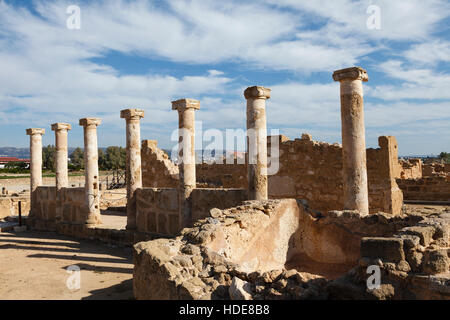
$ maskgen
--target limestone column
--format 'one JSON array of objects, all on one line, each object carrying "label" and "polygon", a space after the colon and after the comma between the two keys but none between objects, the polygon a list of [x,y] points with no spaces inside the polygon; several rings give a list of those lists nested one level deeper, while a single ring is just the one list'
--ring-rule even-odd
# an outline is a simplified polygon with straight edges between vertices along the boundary
[{"label": "limestone column", "polygon": [[120,117],[126,119],[126,174],[127,196],[127,224],[126,228],[132,230],[137,228],[136,223],[136,206],[135,191],[140,188],[142,188],[141,155],[140,136],[140,119],[144,117],[144,110],[136,109],[124,109],[126,110],[121,110]]},{"label": "limestone column", "polygon": [[179,146],[181,149],[178,154],[179,162],[179,223],[180,229],[191,225],[192,219],[191,206],[189,202],[189,198],[192,191],[196,186],[195,150],[195,110],[200,110],[200,103],[198,100],[188,99],[182,99],[172,102],[172,110],[177,110],[179,117]]},{"label": "limestone column", "polygon": [[101,124],[101,119],[97,118],[84,118],[79,120],[79,125],[84,126],[84,154],[85,176],[85,192],[86,202],[88,210],[86,218],[83,222],[89,225],[97,224],[101,223],[99,204],[100,206],[99,178],[98,157],[97,126]]},{"label": "limestone column", "polygon": [[36,201],[35,200],[34,192],[36,188],[42,185],[42,137],[45,133],[45,129],[39,128],[31,128],[26,130],[26,134],[30,136],[30,204],[31,209],[30,215],[33,215],[33,210],[35,206]]},{"label": "limestone column", "polygon": [[55,158],[56,180],[56,190],[58,191],[62,188],[67,188],[69,184],[68,181],[68,143],[67,141],[68,131],[71,130],[71,125],[67,123],[55,123],[51,125],[52,130],[55,131]]},{"label": "limestone column", "polygon": [[258,86],[248,87],[244,92],[244,95],[247,100],[247,109],[246,113],[247,119],[247,141],[248,195],[249,200],[263,200],[268,199],[267,159],[267,139],[266,116],[266,100],[270,98],[271,89]]},{"label": "limestone column", "polygon": [[362,82],[368,81],[367,71],[359,67],[345,68],[347,69],[338,70],[333,73],[333,79],[340,82],[341,114],[342,129],[343,169],[344,209],[357,210],[363,214],[369,214],[366,156],[365,133],[363,99],[363,89]]}]

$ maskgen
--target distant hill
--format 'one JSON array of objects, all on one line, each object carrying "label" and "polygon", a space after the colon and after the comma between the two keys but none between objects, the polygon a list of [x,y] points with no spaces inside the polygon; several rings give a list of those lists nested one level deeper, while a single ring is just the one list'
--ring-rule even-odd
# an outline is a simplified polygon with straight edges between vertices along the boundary
[{"label": "distant hill", "polygon": [[28,159],[30,156],[29,148],[24,148],[6,147],[0,147],[0,157],[11,157],[24,158]]},{"label": "distant hill", "polygon": [[[0,147],[0,157],[9,157],[26,158],[26,159],[30,158],[30,155],[29,148],[25,148],[5,147]],[[75,148],[68,148],[68,154],[72,153]],[[100,148],[103,149],[105,148]]]}]

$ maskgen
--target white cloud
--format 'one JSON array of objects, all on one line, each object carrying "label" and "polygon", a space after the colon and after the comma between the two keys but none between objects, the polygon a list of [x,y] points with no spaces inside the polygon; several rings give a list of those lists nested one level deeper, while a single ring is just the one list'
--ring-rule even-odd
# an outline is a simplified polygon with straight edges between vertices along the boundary
[{"label": "white cloud", "polygon": [[440,73],[428,68],[416,68],[413,66],[406,66],[402,61],[396,60],[390,60],[379,64],[379,69],[391,78],[398,79],[404,82],[400,85],[382,85],[376,86],[368,91],[368,96],[377,97],[387,100],[418,99],[424,99],[428,100],[439,99],[450,99],[450,91],[447,89],[450,85],[450,75],[447,73]]},{"label": "white cloud", "polygon": [[[307,1],[287,0],[270,0],[270,2],[279,6],[283,6],[293,8],[298,10],[310,12],[323,18],[325,23],[331,25],[334,30],[338,30],[351,36],[356,34],[373,39],[408,40],[416,41],[426,39],[434,30],[435,25],[445,18],[449,16],[450,5],[447,1],[441,0],[431,0],[427,1],[417,0],[405,0],[401,1],[383,0],[374,1],[366,0],[359,0],[355,1],[347,0],[336,0],[332,1],[324,0]],[[379,30],[375,29],[368,29],[366,22],[370,15],[366,9],[371,5],[375,5],[380,7],[381,27]]]},{"label": "white cloud", "polygon": [[434,65],[440,62],[450,62],[450,41],[435,40],[431,40],[431,41],[413,45],[411,49],[407,50],[404,55],[408,60],[421,64],[428,65]]},{"label": "white cloud", "polygon": [[[147,112],[142,124],[142,137],[161,139],[160,146],[169,143],[168,135],[177,125],[177,114],[170,109],[170,100],[184,97],[201,98],[202,109],[196,113],[197,120],[204,122],[206,128],[245,127],[245,101],[242,95],[242,79],[255,70],[284,71],[288,78],[263,84],[272,88],[272,97],[268,102],[268,125],[297,136],[303,131],[311,132],[315,138],[334,141],[340,141],[340,120],[339,85],[331,80],[331,71],[363,62],[380,70],[387,76],[385,85],[372,86],[369,82],[365,87],[366,97],[382,99],[387,103],[366,103],[367,138],[374,141],[375,132],[398,129],[399,134],[410,137],[408,128],[422,119],[435,124],[440,117],[448,117],[446,102],[419,104],[411,99],[448,100],[450,80],[448,70],[436,70],[438,62],[448,62],[450,58],[449,41],[435,38],[436,26],[448,15],[449,3],[437,0],[377,1],[381,8],[381,30],[370,30],[366,28],[367,7],[373,1],[304,1],[286,0],[261,2],[178,0],[167,2],[162,6],[156,1],[132,0],[81,2],[81,30],[67,30],[66,25],[68,1],[34,1],[35,7],[40,16],[0,0],[0,121],[23,126],[46,126],[55,121],[66,121],[77,125],[78,119],[85,116],[98,115],[103,118],[101,144],[106,145],[123,138],[122,131],[124,124],[117,114],[121,108],[142,106]],[[92,58],[102,58],[111,52],[126,55],[131,59],[136,56],[174,62],[180,65],[201,65],[194,76],[181,71],[133,74],[122,73],[110,66],[92,62]],[[314,79],[316,71],[330,74],[327,81]],[[407,50],[391,49],[393,44],[409,45]],[[229,70],[220,67],[229,64],[235,66]],[[382,58],[372,54],[382,52]]]}]

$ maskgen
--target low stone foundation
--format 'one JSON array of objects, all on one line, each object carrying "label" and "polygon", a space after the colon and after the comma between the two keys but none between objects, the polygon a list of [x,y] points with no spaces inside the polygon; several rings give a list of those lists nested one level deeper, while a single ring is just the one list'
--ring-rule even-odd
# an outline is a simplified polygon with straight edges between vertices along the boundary
[{"label": "low stone foundation", "polygon": [[[358,265],[344,276],[330,283],[327,288],[331,298],[340,299],[450,299],[450,213],[444,213],[439,215],[431,216],[421,221],[415,226],[403,228],[392,237],[382,238],[363,238],[361,244],[361,257]],[[366,268],[372,265],[380,267],[381,282],[380,287],[372,290],[367,289],[366,281],[369,275]]]},{"label": "low stone foundation", "polygon": [[403,192],[404,200],[423,201],[441,201],[450,202],[450,175],[435,175],[433,176],[425,177],[417,179],[397,179],[397,183]]},{"label": "low stone foundation", "polygon": [[30,206],[29,195],[23,195],[17,194],[16,196],[14,195],[0,196],[0,220],[7,217],[12,216],[16,216],[19,214],[18,203],[20,200],[21,204],[21,214],[25,216],[30,212]]},{"label": "low stone foundation", "polygon": [[185,228],[178,237],[171,239],[162,239],[139,243],[134,246],[134,294],[137,299],[284,299],[328,298],[328,284],[357,265],[360,257],[361,241],[364,237],[391,237],[401,229],[415,225],[423,219],[421,216],[392,215],[380,213],[365,216],[353,211],[331,211],[325,215],[308,209],[306,205],[293,199],[263,201],[246,201],[240,206],[223,210],[214,208],[210,212],[210,216],[195,223],[194,228]]}]

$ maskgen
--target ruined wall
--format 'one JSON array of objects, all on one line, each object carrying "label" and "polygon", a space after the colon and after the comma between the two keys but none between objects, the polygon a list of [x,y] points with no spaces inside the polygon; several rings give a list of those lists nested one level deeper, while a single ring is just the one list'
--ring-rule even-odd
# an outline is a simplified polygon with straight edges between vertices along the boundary
[{"label": "ruined wall", "polygon": [[367,149],[367,166],[369,197],[370,212],[384,212],[396,214],[400,214],[403,204],[403,195],[401,190],[397,184],[395,178],[398,174],[399,165],[398,164],[398,145],[395,137],[391,136],[382,136],[378,138],[380,148],[376,149]]},{"label": "ruined wall", "polygon": [[440,163],[434,162],[432,163],[423,164],[422,172],[422,176],[426,177],[431,176],[438,174],[450,175],[450,164]]},{"label": "ruined wall", "polygon": [[177,189],[163,188],[144,188],[136,190],[136,222],[138,231],[143,232],[154,232],[162,234],[174,234],[179,230],[178,211],[178,194]]},{"label": "ruined wall", "polygon": [[203,163],[196,165],[196,177],[198,185],[206,185],[210,187],[235,188],[248,189],[247,172],[247,166],[244,164],[225,164],[211,164]]},{"label": "ruined wall", "polygon": [[[450,218],[447,213],[427,218],[422,218],[416,225],[404,227],[392,236],[384,237],[364,237],[361,242],[361,255],[358,266],[344,276],[330,283],[328,288],[330,299],[376,299],[383,300],[392,299],[396,300],[403,299],[441,299],[450,300],[449,281],[450,261],[448,253],[448,247],[450,243]],[[373,290],[367,290],[367,268],[374,265],[379,267],[382,281],[380,287]]]},{"label": "ruined wall", "polygon": [[60,191],[59,207],[60,206],[62,214],[62,222],[83,224],[86,220],[86,215],[88,211],[85,198],[85,188],[62,188]]},{"label": "ruined wall", "polygon": [[403,192],[404,198],[405,200],[424,201],[450,201],[450,175],[435,175],[433,176],[425,177],[418,179],[397,179],[397,183]]},{"label": "ruined wall", "polygon": [[30,201],[28,196],[6,196],[0,196],[0,220],[6,217],[11,216],[18,216],[18,203],[20,200],[21,204],[22,215],[28,215],[30,208]]},{"label": "ruined wall", "polygon": [[[302,139],[289,140],[280,144],[280,168],[277,174],[269,177],[269,197],[274,198],[290,197],[300,199],[306,199],[311,207],[322,212],[343,208],[342,171],[342,145],[312,141],[309,135],[303,135]],[[397,145],[395,137],[379,137],[379,149],[367,149],[367,164],[370,213],[381,211],[389,213],[399,214],[402,206],[402,195],[395,181],[395,174],[397,159]]]},{"label": "ruined wall", "polygon": [[423,164],[421,159],[410,159],[406,160],[399,160],[399,166],[398,170],[396,174],[396,178],[407,179],[412,179],[421,178],[422,176]]},{"label": "ruined wall", "polygon": [[[137,227],[139,232],[153,232],[168,235],[174,235],[179,232],[178,207],[178,193],[177,189],[169,188],[143,188],[137,190]],[[194,221],[207,217],[211,208],[224,208],[236,206],[247,198],[246,190],[234,189],[209,189],[199,188],[193,190],[189,199],[192,209],[192,217]]]},{"label": "ruined wall", "polygon": [[[390,237],[401,229],[416,224],[421,217],[409,216],[394,216],[383,213],[364,216],[355,211],[333,211],[324,216],[311,211],[304,205],[293,199],[279,199],[264,201],[247,201],[238,207],[221,210],[211,210],[210,217],[200,220],[191,228],[186,228],[174,239],[162,239],[139,243],[134,246],[134,263],[133,286],[136,299],[312,299],[326,296],[326,285],[329,279],[320,276],[320,270],[324,267],[334,268],[345,262],[347,269],[340,270],[343,274],[356,265],[360,256],[360,243],[364,236]],[[318,273],[312,274],[305,270],[305,260],[313,263]],[[302,259],[292,261],[300,254]],[[241,284],[240,296],[236,291]]]},{"label": "ruined wall", "polygon": [[[31,209],[33,219],[46,220],[52,221],[54,223],[60,222],[82,224],[85,222],[85,216],[88,211],[85,198],[85,188],[62,188],[59,193],[59,197],[57,198],[56,187],[44,186],[39,186],[33,194],[36,200],[33,207]],[[62,216],[58,220],[57,216]]]},{"label": "ruined wall", "polygon": [[174,188],[178,186],[178,173],[179,175],[178,167],[170,160],[168,155],[162,150],[157,147],[157,141],[153,140],[143,140],[141,148],[142,174],[142,182],[143,187],[154,188]]},{"label": "ruined wall", "polygon": [[[301,139],[289,140],[286,136],[279,135],[280,154],[278,174],[269,176],[269,198],[295,198],[308,200],[310,206],[314,209],[325,212],[329,210],[342,209],[343,205],[342,174],[342,146],[338,144],[331,144],[314,141],[306,133]],[[369,189],[369,205],[371,213],[381,211],[397,214],[400,212],[402,204],[402,194],[395,181],[395,177],[400,175],[400,167],[398,163],[398,152],[395,137],[380,137],[379,142],[380,148],[367,150],[368,185]],[[201,164],[195,167],[198,185],[205,184],[209,186],[229,188],[247,188],[247,170],[246,165],[230,164]],[[162,187],[168,187],[165,183],[167,174],[149,175],[150,169],[143,173],[144,187],[148,187],[152,184]],[[143,160],[149,168],[153,167],[158,168],[164,163],[153,160],[143,153]],[[168,172],[169,165],[166,160],[167,169],[155,169],[156,172]],[[271,139],[268,137],[269,151]]]},{"label": "ruined wall", "polygon": [[190,198],[191,198],[192,212],[192,218],[194,222],[198,220],[206,218],[210,215],[210,209],[215,208],[222,209],[234,207],[240,205],[244,201],[248,200],[247,190],[241,189],[227,189],[205,188],[197,188],[192,191]]},{"label": "ruined wall", "polygon": [[57,204],[56,197],[56,187],[52,186],[41,186],[36,188],[36,190],[32,194],[32,196],[35,200],[31,209],[33,219],[50,220],[55,220],[56,214],[56,208]]}]

